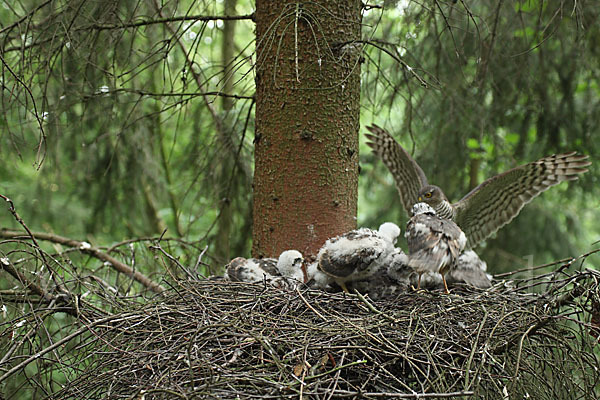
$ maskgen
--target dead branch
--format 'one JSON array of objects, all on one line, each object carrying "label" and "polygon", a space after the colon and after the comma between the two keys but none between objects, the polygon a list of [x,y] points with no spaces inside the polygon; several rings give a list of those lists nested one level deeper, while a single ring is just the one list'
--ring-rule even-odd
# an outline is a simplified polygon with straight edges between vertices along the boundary
[{"label": "dead branch", "polygon": [[[49,398],[103,397],[110,386],[112,396],[132,397],[143,393],[149,399],[167,399],[175,393],[186,398],[222,397],[232,398],[239,394],[259,394],[265,398],[296,398],[300,395],[317,399],[337,397],[392,398],[402,399],[476,397],[502,399],[503,393],[519,399],[533,387],[547,395],[576,394],[593,398],[600,377],[593,371],[600,366],[600,356],[593,351],[594,338],[587,334],[588,326],[584,319],[562,318],[565,313],[582,312],[579,303],[598,296],[597,276],[589,271],[577,272],[578,285],[586,289],[579,294],[580,302],[565,303],[560,311],[553,307],[564,292],[549,297],[497,285],[488,291],[458,287],[450,297],[437,292],[415,293],[409,292],[378,300],[304,289],[284,290],[265,285],[209,280],[179,282],[161,301],[144,304],[120,303],[122,317],[115,315],[109,324],[95,323],[92,337],[102,337],[94,346],[92,358],[84,353],[74,356],[74,360],[86,358],[90,366]],[[531,296],[537,296],[538,302],[531,304]],[[80,328],[74,334],[84,335]]]},{"label": "dead branch", "polygon": [[135,270],[126,264],[90,245],[89,243],[63,237],[58,235],[41,232],[29,232],[29,236],[22,232],[3,229],[0,232],[0,237],[11,239],[19,239],[23,240],[32,239],[37,239],[52,242],[76,249],[83,253],[88,254],[104,262],[108,263],[116,270],[137,281],[149,289],[156,293],[161,293],[166,289],[140,272]]}]

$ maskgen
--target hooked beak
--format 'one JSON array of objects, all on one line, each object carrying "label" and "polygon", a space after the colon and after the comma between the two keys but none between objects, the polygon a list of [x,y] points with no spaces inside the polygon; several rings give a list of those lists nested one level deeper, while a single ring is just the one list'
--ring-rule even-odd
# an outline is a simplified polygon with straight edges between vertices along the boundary
[{"label": "hooked beak", "polygon": [[422,200],[422,196],[418,196],[418,201],[421,202]]}]

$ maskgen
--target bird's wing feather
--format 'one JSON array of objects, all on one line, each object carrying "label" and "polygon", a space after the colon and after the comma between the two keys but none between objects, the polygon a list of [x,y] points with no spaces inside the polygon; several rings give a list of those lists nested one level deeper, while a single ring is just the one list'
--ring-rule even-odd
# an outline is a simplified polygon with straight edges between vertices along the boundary
[{"label": "bird's wing feather", "polygon": [[487,267],[475,252],[471,250],[472,251],[465,251],[459,258],[456,268],[452,269],[448,275],[448,283],[459,282],[463,282],[471,286],[479,288],[488,288],[492,286],[491,282],[485,271]]},{"label": "bird's wing feather", "polygon": [[409,216],[410,215],[412,206],[417,202],[417,195],[420,189],[428,184],[427,178],[423,171],[406,150],[402,148],[398,142],[384,129],[376,125],[366,127],[373,134],[365,134],[369,140],[367,143],[380,158],[392,174],[403,205]]},{"label": "bird's wing feather", "polygon": [[242,257],[237,257],[230,261],[230,263],[225,267],[228,278],[232,281],[238,281],[236,282],[242,281],[242,277],[246,271],[245,267],[247,260]]},{"label": "bird's wing feather", "polygon": [[268,280],[280,275],[276,267],[277,260],[272,258],[258,259],[251,258],[247,259],[242,257],[238,257],[230,261],[230,262],[226,267],[226,274],[229,280],[240,282],[259,282],[266,278]]},{"label": "bird's wing feather", "polygon": [[344,278],[348,277],[355,272],[364,270],[377,255],[378,249],[372,248],[365,248],[353,253],[349,253],[337,255],[330,252],[325,252],[320,255],[318,267],[321,271],[333,277]]},{"label": "bird's wing feather", "polygon": [[411,218],[408,223],[406,233],[408,248],[410,254],[415,254],[423,250],[427,250],[437,246],[442,238],[442,221],[439,219],[429,215],[424,214],[420,214]]},{"label": "bird's wing feather", "polygon": [[467,248],[471,248],[511,221],[527,203],[547,189],[563,181],[577,179],[579,174],[587,172],[586,167],[592,163],[587,160],[588,156],[575,154],[577,152],[571,152],[551,156],[517,167],[487,180],[475,188],[454,205],[455,211],[454,221],[462,228],[468,239]]},{"label": "bird's wing feather", "polygon": [[328,240],[319,252],[318,257],[318,268],[323,272],[331,276],[341,278],[349,277],[351,274],[365,270],[375,259],[379,258],[385,249],[386,243],[384,239],[375,231],[365,228],[361,228]]},{"label": "bird's wing feather", "polygon": [[277,267],[277,259],[271,258],[262,258],[264,259],[257,260],[258,265],[260,269],[268,274],[275,276],[281,276],[281,274]]},{"label": "bird's wing feather", "polygon": [[448,282],[450,283],[457,282],[463,282],[471,286],[479,288],[488,288],[492,286],[491,282],[488,278],[485,272],[480,269],[476,268],[466,268],[463,266],[457,266],[459,267],[450,270]]},{"label": "bird's wing feather", "polygon": [[409,265],[418,271],[428,270],[438,272],[444,274],[447,269],[454,266],[455,262],[463,248],[466,241],[464,234],[460,228],[452,221],[440,218],[434,215],[423,214],[419,214],[411,218],[407,225],[406,236],[409,249]]},{"label": "bird's wing feather", "polygon": [[463,236],[461,244],[461,235],[465,234],[463,232],[456,223],[450,220],[440,220],[441,228],[443,233],[447,239],[449,250],[451,253],[453,258],[457,259],[464,248],[465,244],[465,240],[464,236]]}]

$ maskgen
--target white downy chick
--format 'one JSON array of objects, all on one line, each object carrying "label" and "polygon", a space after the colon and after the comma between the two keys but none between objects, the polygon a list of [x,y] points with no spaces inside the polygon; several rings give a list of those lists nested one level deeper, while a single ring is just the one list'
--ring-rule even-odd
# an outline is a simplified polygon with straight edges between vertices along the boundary
[{"label": "white downy chick", "polygon": [[409,259],[407,255],[399,248],[395,248],[388,258],[387,263],[387,274],[399,284],[401,285],[408,286],[410,285],[410,280],[411,276],[415,274],[414,270],[409,266]]},{"label": "white downy chick", "polygon": [[266,281],[271,282],[279,273],[276,266],[277,260],[272,258],[267,258],[261,259],[237,257],[230,261],[230,262],[226,267],[225,279],[236,282],[246,282],[253,283]]},{"label": "white downy chick", "polygon": [[381,224],[378,231],[382,236],[386,238],[394,245],[395,245],[399,236],[400,236],[401,230],[397,224],[390,222],[386,222]]},{"label": "white downy chick", "polygon": [[488,288],[492,286],[490,275],[486,274],[487,266],[486,262],[480,259],[476,252],[472,250],[467,250],[460,255],[458,259],[456,268],[451,270],[448,276],[448,282],[463,282],[471,286],[479,288]]},{"label": "white downy chick", "polygon": [[277,262],[277,268],[279,272],[283,277],[287,278],[291,278],[303,283],[304,281],[304,273],[302,269],[302,265],[304,261],[302,254],[296,250],[286,250],[280,254],[279,258]]},{"label": "white downy chick", "polygon": [[383,233],[366,228],[357,229],[327,240],[317,255],[318,269],[336,282],[344,291],[348,292],[346,283],[368,278],[384,266],[387,258],[394,249],[393,241],[397,238],[396,231],[399,235],[399,229],[395,230],[389,225],[384,224]]}]

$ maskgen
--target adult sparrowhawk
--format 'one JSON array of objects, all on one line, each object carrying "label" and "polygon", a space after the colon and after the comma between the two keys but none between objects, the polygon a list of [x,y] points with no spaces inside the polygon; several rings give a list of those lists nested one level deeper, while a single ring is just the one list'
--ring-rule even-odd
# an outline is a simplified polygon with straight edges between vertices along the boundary
[{"label": "adult sparrowhawk", "polygon": [[488,179],[476,187],[456,203],[450,203],[444,193],[438,186],[430,185],[424,172],[410,155],[388,132],[376,125],[366,127],[373,134],[367,134],[368,144],[381,159],[393,175],[403,205],[409,215],[414,204],[419,201],[425,202],[434,208],[438,216],[453,220],[461,228],[468,238],[467,249],[472,248],[511,221],[517,216],[523,206],[547,189],[563,181],[576,180],[579,174],[585,173],[591,162],[587,160],[588,156],[572,152],[549,156],[517,167]]}]

